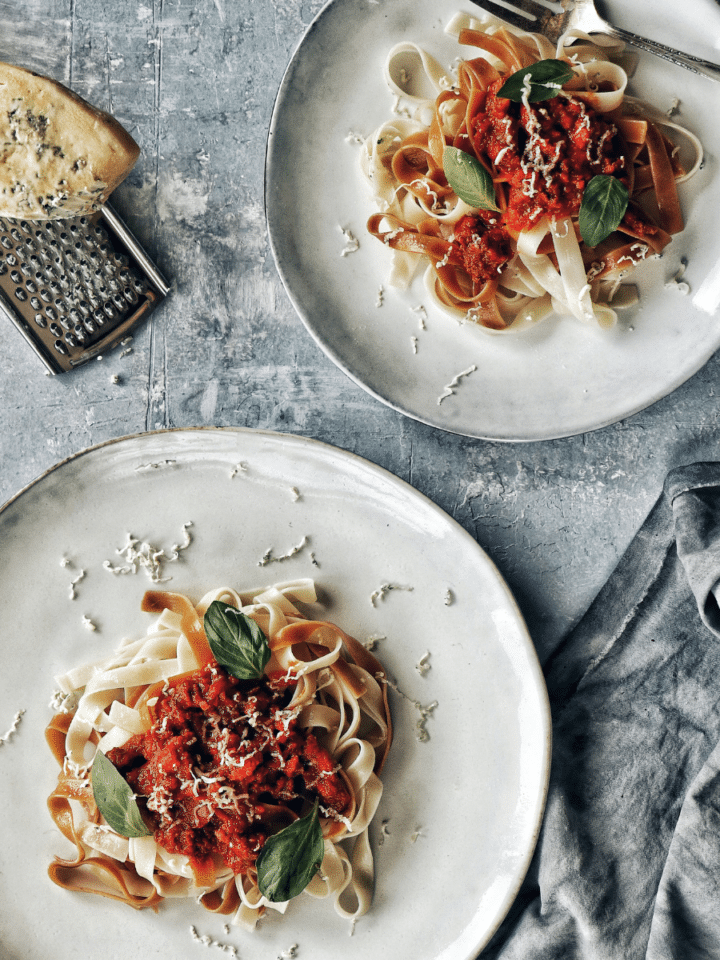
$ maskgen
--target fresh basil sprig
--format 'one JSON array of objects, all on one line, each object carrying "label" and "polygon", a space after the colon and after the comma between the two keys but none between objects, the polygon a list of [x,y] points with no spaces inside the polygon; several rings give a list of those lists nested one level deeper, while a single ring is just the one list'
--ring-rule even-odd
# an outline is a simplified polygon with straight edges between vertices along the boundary
[{"label": "fresh basil sprig", "polygon": [[104,753],[98,750],[95,755],[91,769],[91,785],[95,801],[99,811],[113,830],[124,837],[133,838],[151,835],[153,831],[149,829],[144,822],[131,787]]},{"label": "fresh basil sprig", "polygon": [[628,206],[629,196],[627,187],[615,177],[601,174],[591,178],[584,191],[578,219],[579,228],[583,241],[590,247],[596,246],[613,232],[621,222]]},{"label": "fresh basil sprig", "polygon": [[[558,95],[560,88],[573,77],[573,70],[567,63],[553,59],[545,59],[537,62],[512,74],[499,90],[497,95],[521,103],[527,87],[528,91],[527,102],[537,102],[553,98]],[[529,89],[526,79],[529,78]]]},{"label": "fresh basil sprig", "polygon": [[457,148],[450,146],[446,146],[443,155],[443,167],[448,183],[458,197],[472,207],[481,209],[499,211],[496,201],[494,185],[491,176],[484,166],[473,156]]},{"label": "fresh basil sprig", "polygon": [[305,889],[317,872],[323,859],[324,843],[318,813],[318,800],[316,799],[313,810],[308,814],[267,839],[256,861],[258,886],[262,894],[272,902],[284,902],[298,895]]},{"label": "fresh basil sprig", "polygon": [[270,648],[266,637],[261,629],[252,619],[233,607],[220,601],[212,601],[204,616],[204,627],[211,650],[217,662],[226,668],[230,674],[240,679],[257,679],[262,677],[264,669],[270,657]]}]

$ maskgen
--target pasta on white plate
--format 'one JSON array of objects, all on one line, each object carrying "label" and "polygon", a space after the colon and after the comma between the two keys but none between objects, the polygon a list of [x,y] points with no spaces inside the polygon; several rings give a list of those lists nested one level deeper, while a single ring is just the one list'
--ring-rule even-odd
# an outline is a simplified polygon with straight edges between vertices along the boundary
[{"label": "pasta on white plate", "polygon": [[[103,661],[74,669],[57,679],[68,704],[48,725],[47,740],[62,769],[48,803],[55,824],[76,849],[74,860],[56,858],[48,870],[52,880],[65,888],[112,897],[139,909],[155,906],[166,898],[196,898],[209,910],[233,917],[231,922],[252,928],[269,907],[284,913],[288,899],[301,890],[313,897],[330,899],[339,915],[353,920],[366,912],[371,903],[374,871],[368,829],[383,793],[379,775],[393,738],[383,665],[359,642],[331,623],[307,619],[296,605],[317,600],[313,580],[299,580],[245,593],[223,588],[206,594],[196,606],[184,595],[152,590],[144,596],[143,609],[156,615],[145,636],[125,642]],[[316,859],[308,855],[304,879],[295,878],[297,850],[284,860],[281,845],[317,845]]]},{"label": "pasta on white plate", "polygon": [[[609,327],[629,291],[619,292],[622,280],[643,260],[661,252],[684,225],[676,186],[699,170],[703,154],[699,139],[659,110],[626,94],[628,75],[622,64],[622,43],[573,31],[561,37],[556,46],[540,35],[522,32],[491,18],[484,21],[459,13],[446,28],[465,47],[475,48],[478,55],[458,62],[456,71],[446,71],[428,52],[407,41],[392,48],[385,63],[385,79],[395,98],[395,116],[375,130],[362,147],[361,168],[370,186],[376,211],[368,220],[368,231],[391,250],[390,285],[407,288],[422,265],[429,297],[443,310],[490,333],[514,333],[554,313]],[[679,144],[690,158],[683,167],[679,158]]]}]

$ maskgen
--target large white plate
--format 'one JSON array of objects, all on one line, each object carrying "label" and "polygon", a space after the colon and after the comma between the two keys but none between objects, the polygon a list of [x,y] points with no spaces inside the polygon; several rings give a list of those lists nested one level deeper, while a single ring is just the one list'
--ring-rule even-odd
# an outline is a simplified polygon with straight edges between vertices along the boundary
[{"label": "large white plate", "polygon": [[[465,960],[474,956],[504,916],[526,871],[542,815],[549,765],[549,713],[543,679],[523,621],[501,577],[475,541],[438,508],[400,480],[365,461],[317,442],[276,434],[236,430],[189,430],[137,436],[95,447],[59,465],[23,491],[0,512],[0,580],[3,585],[2,671],[0,675],[0,727],[7,729],[16,710],[27,710],[17,731],[0,749],[0,938],[3,960],[76,960],[78,955],[123,960],[154,956],[192,959],[198,955],[190,930],[237,947],[242,960],[269,960],[298,943],[298,956],[322,960],[387,957],[397,960]],[[182,524],[192,520],[193,544],[165,572],[173,578],[165,587],[196,597],[219,584],[253,585],[314,575],[326,601],[325,614],[362,639],[382,634],[377,650],[405,697],[436,708],[427,723],[428,742],[416,740],[418,712],[408,699],[392,694],[396,739],[384,777],[386,788],[373,837],[377,870],[376,901],[354,931],[327,904],[302,897],[292,903],[285,917],[271,916],[253,934],[223,931],[224,920],[191,903],[166,903],[158,914],[58,889],[45,872],[54,853],[69,853],[68,845],[55,831],[44,804],[58,772],[43,743],[55,673],[109,652],[122,637],[138,635],[148,624],[138,605],[150,582],[145,573],[115,577],[101,566],[125,543],[127,532],[166,548],[182,539]],[[257,564],[269,547],[280,556],[308,536],[308,546],[291,559],[262,567]],[[373,605],[371,595],[385,582],[399,586]],[[429,651],[431,670],[423,677],[415,666]],[[84,570],[72,601],[68,583]],[[88,615],[99,628],[92,634],[81,623]]]},{"label": "large white plate", "polygon": [[[720,320],[692,302],[720,255],[715,213],[720,207],[720,187],[715,160],[720,149],[720,129],[715,118],[719,86],[673,66],[643,55],[631,90],[665,110],[680,98],[679,119],[703,138],[708,158],[704,170],[681,189],[687,226],[659,262],[644,264],[640,307],[630,310],[610,333],[568,319],[550,321],[520,336],[492,336],[457,322],[428,305],[421,279],[405,294],[385,288],[384,306],[376,307],[378,288],[387,278],[388,252],[364,230],[372,205],[358,170],[358,145],[346,139],[351,131],[366,136],[391,114],[392,98],[381,77],[385,53],[399,40],[412,40],[424,46],[448,67],[461,49],[443,28],[457,9],[478,13],[468,0],[332,0],[314,21],[290,63],[278,94],[268,144],[266,174],[266,207],[271,241],[279,271],[292,302],[318,344],[346,373],[378,399],[416,419],[465,436],[516,441],[547,439],[583,433],[626,417],[669,393],[697,371],[720,345]],[[691,48],[696,54],[720,61],[720,52],[707,44],[720,34],[720,9],[709,0],[692,0],[682,9],[688,26],[678,25],[678,7],[669,0],[639,0],[630,7],[612,2],[605,6],[628,29]],[[681,257],[686,257],[690,297],[664,287],[679,270]],[[361,243],[358,251],[342,257],[345,246],[341,228],[349,228]],[[460,381],[453,396],[438,401],[455,377],[473,365],[478,369]],[[701,297],[713,312],[720,295],[717,283]],[[412,308],[424,304],[429,315],[423,331]],[[663,35],[663,10],[673,33]]]}]

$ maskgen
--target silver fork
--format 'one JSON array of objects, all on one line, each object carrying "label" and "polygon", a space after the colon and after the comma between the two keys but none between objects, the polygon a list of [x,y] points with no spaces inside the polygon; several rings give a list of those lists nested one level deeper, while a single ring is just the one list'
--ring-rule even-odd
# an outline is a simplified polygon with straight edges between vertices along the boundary
[{"label": "silver fork", "polygon": [[601,33],[624,41],[636,47],[720,83],[720,65],[680,51],[613,26],[600,17],[595,8],[594,0],[565,0],[543,3],[536,0],[510,0],[513,9],[489,0],[471,0],[477,5],[496,17],[524,30],[545,35],[554,44],[561,35],[571,28],[576,28],[589,33]]}]

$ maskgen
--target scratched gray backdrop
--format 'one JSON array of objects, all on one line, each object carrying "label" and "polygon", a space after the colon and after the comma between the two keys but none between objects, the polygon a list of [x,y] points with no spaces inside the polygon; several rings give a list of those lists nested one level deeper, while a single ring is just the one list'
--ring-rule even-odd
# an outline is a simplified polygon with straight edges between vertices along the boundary
[{"label": "scratched gray backdrop", "polygon": [[174,286],[170,297],[122,358],[119,351],[68,376],[49,378],[14,329],[3,318],[0,328],[4,374],[0,381],[0,500],[4,501],[54,463],[96,442],[148,429],[214,424],[287,431],[323,440],[363,456],[410,482],[460,522],[492,557],[518,599],[543,660],[585,609],[654,501],[669,467],[697,459],[719,458],[716,358],[674,395],[626,421],[598,432],[560,441],[513,445],[463,439],[411,421],[373,400],[327,360],[296,317],[276,273],[266,234],[263,206],[263,166],[266,137],[276,90],[294,48],[323,3],[311,0],[0,0],[0,58],[39,70],[65,82],[95,104],[113,112],[141,144],[142,155],[130,178],[115,194],[113,203]]}]

